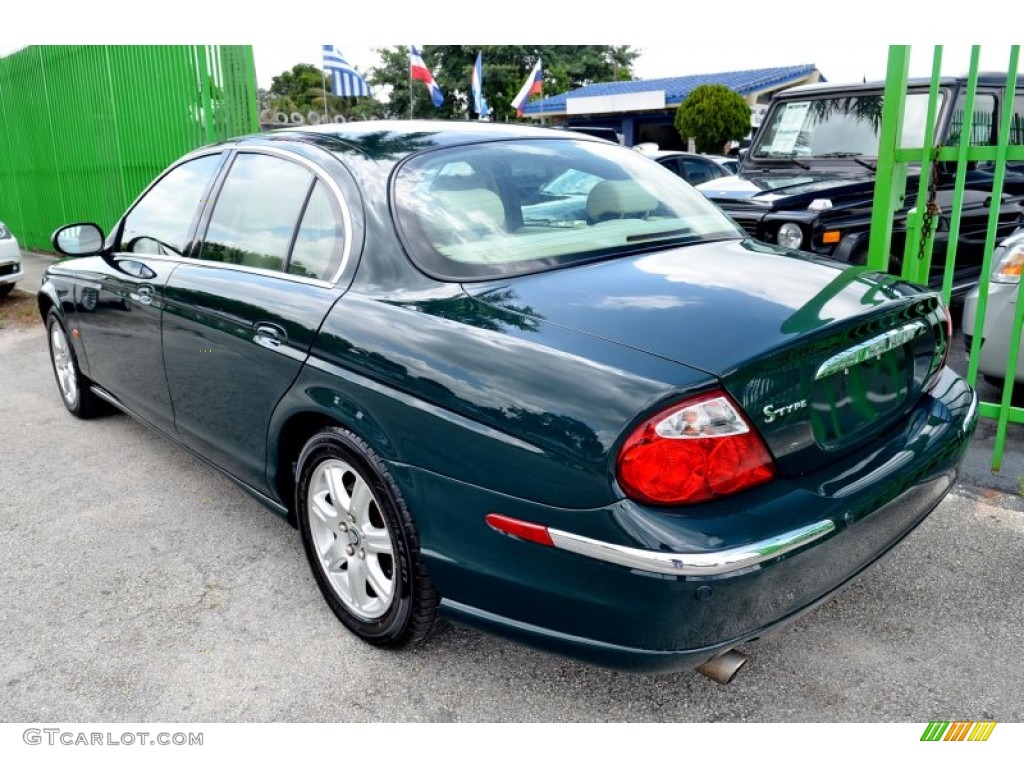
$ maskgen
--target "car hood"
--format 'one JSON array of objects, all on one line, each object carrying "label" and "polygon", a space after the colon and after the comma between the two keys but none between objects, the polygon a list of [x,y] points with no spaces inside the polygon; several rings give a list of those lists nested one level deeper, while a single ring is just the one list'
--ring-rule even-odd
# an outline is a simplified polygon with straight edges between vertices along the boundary
[{"label": "car hood", "polygon": [[463,287],[475,300],[624,345],[721,376],[770,351],[795,341],[799,335],[827,329],[831,324],[873,311],[897,298],[904,288],[892,278],[749,240],[732,240],[694,245],[496,282],[469,284]]},{"label": "car hood", "polygon": [[698,185],[698,189],[707,197],[718,202],[747,202],[769,207],[787,203],[795,203],[842,194],[862,194],[874,187],[874,175],[866,172],[861,173],[837,175],[799,169],[784,171],[767,171],[763,173],[747,173],[723,177]]}]

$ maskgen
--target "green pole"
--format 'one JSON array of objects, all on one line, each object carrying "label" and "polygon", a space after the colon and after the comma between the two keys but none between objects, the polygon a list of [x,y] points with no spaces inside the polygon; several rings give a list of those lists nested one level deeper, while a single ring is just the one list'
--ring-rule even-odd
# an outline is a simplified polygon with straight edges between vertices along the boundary
[{"label": "green pole", "polygon": [[895,162],[901,136],[910,56],[910,46],[891,45],[889,49],[876,174],[867,265],[874,270],[887,271],[894,213],[902,206],[906,183],[906,164]]},{"label": "green pole", "polygon": [[[994,248],[1007,160],[1007,152],[1013,109],[1003,108],[996,154],[991,204],[979,293],[986,294],[989,282],[992,252]],[[1020,284],[1019,286],[1001,403],[997,431],[994,443],[992,466],[993,471],[1000,471],[1010,412],[1022,326],[1024,322],[1024,304],[1021,300]],[[1015,93],[1020,45],[1012,45],[1010,51],[1004,103],[1013,103],[1009,95]]]},{"label": "green pole", "polygon": [[921,283],[927,283],[930,268],[932,247],[939,222],[933,219],[927,233],[923,232],[927,211],[930,185],[933,172],[933,164],[939,161],[934,156],[933,149],[943,50],[942,46],[935,46],[933,53],[933,62],[923,144],[920,155],[920,175],[916,200],[916,212],[912,217],[908,215],[908,228],[903,261],[902,277],[911,281]]},{"label": "green pole", "polygon": [[[967,89],[965,99],[960,138],[956,158],[956,174],[954,187],[953,208],[950,214],[950,228],[943,279],[943,298],[948,304],[951,293],[960,230],[968,157],[970,151],[977,86],[978,66],[980,54],[980,46],[972,46]],[[975,379],[969,379],[973,386]]]}]

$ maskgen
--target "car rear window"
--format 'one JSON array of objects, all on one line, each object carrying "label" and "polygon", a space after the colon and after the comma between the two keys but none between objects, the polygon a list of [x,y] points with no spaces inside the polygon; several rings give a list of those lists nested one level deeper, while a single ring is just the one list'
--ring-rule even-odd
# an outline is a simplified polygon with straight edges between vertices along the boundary
[{"label": "car rear window", "polygon": [[399,168],[392,189],[400,235],[412,259],[426,272],[446,280],[477,280],[522,274],[651,249],[716,239],[743,237],[734,224],[698,192],[653,161],[627,149],[600,142],[565,140],[501,141],[436,150],[413,157]]}]

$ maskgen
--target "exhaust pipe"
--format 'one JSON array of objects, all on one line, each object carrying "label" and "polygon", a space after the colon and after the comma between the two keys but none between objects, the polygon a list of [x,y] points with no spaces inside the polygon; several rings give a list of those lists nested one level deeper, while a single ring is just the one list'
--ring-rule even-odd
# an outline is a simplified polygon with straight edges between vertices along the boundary
[{"label": "exhaust pipe", "polygon": [[712,658],[696,668],[697,672],[719,684],[726,685],[731,681],[739,670],[748,661],[748,656],[738,650],[730,649]]}]

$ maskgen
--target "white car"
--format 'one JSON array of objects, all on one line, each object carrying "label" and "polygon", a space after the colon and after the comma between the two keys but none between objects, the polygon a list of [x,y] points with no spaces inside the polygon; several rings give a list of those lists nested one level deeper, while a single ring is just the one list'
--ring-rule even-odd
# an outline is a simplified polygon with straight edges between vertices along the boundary
[{"label": "white car", "polygon": [[[1018,230],[997,246],[993,255],[991,276],[978,365],[978,371],[995,384],[1001,383],[1005,377],[1021,274],[1024,267],[1024,228]],[[975,316],[979,295],[976,287],[966,296],[962,324],[965,343],[969,352],[975,333]],[[1024,349],[1018,353],[1015,376],[1015,382],[1024,382]]]},{"label": "white car", "polygon": [[0,298],[4,297],[13,289],[16,282],[24,277],[21,265],[21,256],[19,244],[5,224],[0,221]]}]

